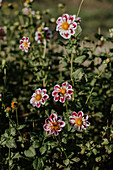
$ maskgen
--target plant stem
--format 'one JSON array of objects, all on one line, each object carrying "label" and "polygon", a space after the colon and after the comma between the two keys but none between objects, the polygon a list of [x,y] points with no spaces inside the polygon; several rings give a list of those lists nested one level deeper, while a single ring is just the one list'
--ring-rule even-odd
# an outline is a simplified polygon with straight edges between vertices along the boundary
[{"label": "plant stem", "polygon": [[16,116],[17,124],[17,128],[19,125],[18,121],[18,117],[17,108],[16,110]]},{"label": "plant stem", "polygon": [[77,16],[76,16],[77,18],[80,12],[81,8],[81,7],[84,1],[85,0],[81,0],[81,2],[79,6],[78,13],[77,11]]},{"label": "plant stem", "polygon": [[[70,78],[71,76],[72,85],[74,88],[74,82],[72,77],[73,69],[73,60],[74,54],[71,54],[71,62],[70,60],[71,66],[71,73]],[[74,92],[72,96],[72,101],[74,101]]]},{"label": "plant stem", "polygon": [[95,84],[98,78],[100,77],[104,70],[106,66],[104,66],[102,70],[99,75],[98,75],[94,84],[90,92],[89,96],[88,96],[86,101],[85,104],[87,104],[91,96],[94,89]]},{"label": "plant stem", "polygon": [[44,40],[44,49],[42,58],[45,58],[46,50],[46,40]]}]

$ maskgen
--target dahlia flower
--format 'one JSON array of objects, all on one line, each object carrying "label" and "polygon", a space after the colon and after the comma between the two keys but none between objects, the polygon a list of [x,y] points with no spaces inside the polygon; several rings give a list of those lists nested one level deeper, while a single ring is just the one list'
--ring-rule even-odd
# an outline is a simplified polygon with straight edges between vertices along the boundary
[{"label": "dahlia flower", "polygon": [[4,36],[6,36],[4,28],[0,27],[0,40],[4,40]]},{"label": "dahlia flower", "polygon": [[54,86],[54,91],[52,93],[53,98],[54,96],[54,101],[56,101],[57,103],[58,99],[61,103],[64,103],[66,98],[69,99],[71,99],[71,94],[72,96],[74,89],[73,91],[72,86],[67,84],[67,82],[63,82],[65,83],[62,83],[62,87],[61,88],[58,84]]},{"label": "dahlia flower", "polygon": [[30,100],[30,104],[32,104],[35,108],[35,105],[38,109],[42,103],[43,106],[45,103],[45,99],[48,99],[50,97],[46,94],[47,90],[46,89],[42,89],[42,90],[39,88],[35,90],[35,93],[33,93],[32,98]]},{"label": "dahlia flower", "polygon": [[77,23],[75,22],[76,20],[76,15],[73,15],[63,14],[62,17],[59,17],[56,22],[58,24],[56,28],[56,31],[59,31],[61,36],[65,39],[69,39],[71,36],[75,34],[75,30],[77,27]]},{"label": "dahlia flower", "polygon": [[39,44],[44,43],[46,42],[44,41],[50,41],[52,32],[50,31],[48,27],[41,28],[40,26],[41,29],[36,32],[35,35],[35,39]]},{"label": "dahlia flower", "polygon": [[20,39],[20,44],[19,48],[23,50],[22,51],[28,52],[28,48],[30,47],[29,37],[23,37],[21,41]]},{"label": "dahlia flower", "polygon": [[69,117],[69,122],[70,122],[72,127],[79,131],[85,130],[89,125],[90,127],[90,123],[88,121],[88,115],[83,115],[85,114],[81,111],[77,113],[75,112],[72,113],[72,116]]},{"label": "dahlia flower", "polygon": [[50,117],[45,120],[45,123],[43,127],[47,134],[50,135],[51,134],[56,136],[60,134],[59,133],[65,125],[65,123],[66,122],[62,121],[62,118],[56,114],[54,113],[55,114],[51,114]]},{"label": "dahlia flower", "polygon": [[17,109],[18,107],[18,102],[15,101],[11,103],[11,107],[14,109]]}]

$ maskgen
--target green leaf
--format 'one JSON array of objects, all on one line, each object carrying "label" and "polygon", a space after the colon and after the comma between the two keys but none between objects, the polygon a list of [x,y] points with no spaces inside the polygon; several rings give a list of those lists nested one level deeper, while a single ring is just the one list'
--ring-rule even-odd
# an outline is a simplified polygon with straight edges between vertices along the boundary
[{"label": "green leaf", "polygon": [[13,157],[12,159],[18,159],[22,157],[19,153],[18,151]]},{"label": "green leaf", "polygon": [[25,156],[28,157],[34,157],[36,154],[36,152],[33,146],[32,145],[29,149],[24,151]]},{"label": "green leaf", "polygon": [[9,141],[9,138],[6,142],[6,146],[9,148],[17,148],[17,146],[14,139],[10,139]]},{"label": "green leaf", "polygon": [[100,162],[101,161],[101,157],[97,157],[96,159],[95,157],[96,162]]},{"label": "green leaf", "polygon": [[67,160],[63,160],[63,163],[67,166],[69,163],[70,162],[69,159],[65,159]]},{"label": "green leaf", "polygon": [[40,158],[36,158],[33,162],[33,166],[35,170],[40,170],[42,167],[42,160]]},{"label": "green leaf", "polygon": [[75,33],[76,37],[80,35],[82,31],[82,29],[80,25],[78,25],[76,31],[75,29]]},{"label": "green leaf", "polygon": [[46,146],[42,146],[39,150],[40,150],[41,155],[43,155],[46,151],[47,150]]},{"label": "green leaf", "polygon": [[110,143],[109,142],[107,138],[104,138],[102,144],[102,145],[106,145]]},{"label": "green leaf", "polygon": [[77,69],[74,73],[73,71],[72,76],[76,82],[77,80],[80,81],[81,80],[83,75],[84,75],[83,70],[84,69],[81,68]]},{"label": "green leaf", "polygon": [[77,63],[83,63],[85,61],[86,57],[84,54],[83,56],[82,56],[75,58],[74,62]]},{"label": "green leaf", "polygon": [[20,130],[23,129],[26,125],[25,124],[23,125],[18,125],[20,126],[16,129]]},{"label": "green leaf", "polygon": [[94,149],[93,150],[94,155],[97,155],[97,151],[98,150]]},{"label": "green leaf", "polygon": [[111,112],[113,112],[113,103],[111,106]]},{"label": "green leaf", "polygon": [[15,128],[11,128],[11,132],[12,136],[15,136],[16,134],[16,129]]},{"label": "green leaf", "polygon": [[33,146],[35,148],[39,148],[40,146],[40,142],[38,141],[34,141]]},{"label": "green leaf", "polygon": [[71,160],[75,162],[79,162],[80,160],[80,158],[76,157],[72,159]]}]

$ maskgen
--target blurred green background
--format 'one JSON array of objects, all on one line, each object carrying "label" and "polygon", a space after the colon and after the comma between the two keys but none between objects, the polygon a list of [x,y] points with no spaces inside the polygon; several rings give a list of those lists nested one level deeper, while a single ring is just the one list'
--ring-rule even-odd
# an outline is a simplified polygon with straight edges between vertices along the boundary
[{"label": "blurred green background", "polygon": [[[108,37],[109,33],[109,28],[112,28],[113,26],[113,0],[84,0],[84,2],[82,6],[82,8],[79,15],[81,18],[82,19],[81,26],[83,30],[82,35],[82,37],[87,36],[91,38],[93,38],[95,33],[97,33],[99,26],[101,30],[101,33]],[[63,12],[65,13],[72,14],[70,15],[76,14],[80,4],[81,0],[34,0],[33,7],[34,10],[38,10],[42,11],[48,9],[49,9],[52,16],[52,17],[56,17],[60,16]],[[23,9],[23,3],[26,1],[24,0],[3,0],[4,8],[7,6],[7,3],[12,3],[13,1],[15,8],[21,10],[22,7]],[[63,3],[65,7],[65,10],[59,11],[58,6],[59,3]],[[7,10],[6,11],[7,13]]]}]

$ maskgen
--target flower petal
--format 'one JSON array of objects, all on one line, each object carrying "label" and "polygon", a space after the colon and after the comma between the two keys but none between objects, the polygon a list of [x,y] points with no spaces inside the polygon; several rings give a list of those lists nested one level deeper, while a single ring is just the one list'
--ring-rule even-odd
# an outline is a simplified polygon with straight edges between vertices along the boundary
[{"label": "flower petal", "polygon": [[65,126],[65,122],[63,121],[59,121],[59,123],[60,127],[64,127]]},{"label": "flower petal", "polygon": [[54,86],[54,90],[58,91],[59,90],[61,89],[59,85],[58,84]]},{"label": "flower petal", "polygon": [[78,117],[81,117],[85,114],[81,111],[78,112]]},{"label": "flower petal", "polygon": [[56,122],[58,117],[56,114],[52,114],[50,115],[50,119],[52,122]]},{"label": "flower petal", "polygon": [[77,117],[79,115],[75,112],[73,112],[72,115],[73,117]]},{"label": "flower petal", "polygon": [[65,102],[65,97],[63,96],[64,97],[60,97],[60,102],[63,103]]}]

